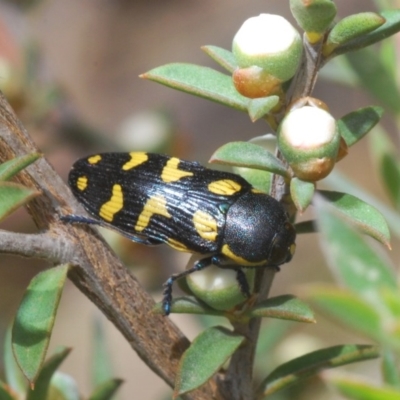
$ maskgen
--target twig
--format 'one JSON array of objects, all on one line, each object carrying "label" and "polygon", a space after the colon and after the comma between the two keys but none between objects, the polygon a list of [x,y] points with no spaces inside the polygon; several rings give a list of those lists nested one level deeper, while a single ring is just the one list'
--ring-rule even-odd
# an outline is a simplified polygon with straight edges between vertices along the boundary
[{"label": "twig", "polygon": [[[124,336],[131,346],[149,367],[169,385],[173,386],[180,357],[189,344],[187,339],[168,318],[154,314],[152,310],[154,303],[152,299],[116,257],[96,231],[89,227],[66,225],[59,220],[59,215],[72,213],[77,214],[84,213],[71,194],[69,190],[58,175],[45,159],[40,159],[18,175],[17,180],[25,186],[37,188],[44,194],[36,198],[29,204],[28,210],[42,233],[35,235],[6,234],[1,231],[0,240],[0,252],[37,257],[59,264],[70,263],[74,266],[70,269],[69,277],[82,292],[96,304]],[[4,161],[14,157],[38,151],[35,145],[3,96],[0,93],[0,160]],[[217,399],[215,382],[211,381],[200,389],[186,396],[187,399]],[[56,248],[51,249],[52,243]]]}]

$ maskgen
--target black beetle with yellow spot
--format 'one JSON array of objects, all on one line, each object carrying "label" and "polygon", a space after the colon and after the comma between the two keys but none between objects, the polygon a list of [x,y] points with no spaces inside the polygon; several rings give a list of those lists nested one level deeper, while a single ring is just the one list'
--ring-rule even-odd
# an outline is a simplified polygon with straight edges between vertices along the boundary
[{"label": "black beetle with yellow spot", "polygon": [[139,152],[126,153],[103,153],[80,159],[74,165],[69,175],[69,184],[75,196],[94,219],[71,215],[63,219],[73,222],[96,224],[114,229],[136,242],[148,245],[166,244],[180,251],[204,254],[204,258],[197,261],[193,267],[183,272],[171,276],[165,284],[163,310],[167,315],[171,312],[172,285],[175,280],[213,264],[222,267],[236,270],[238,283],[243,293],[249,295],[248,285],[241,267],[276,267],[289,261],[294,254],[296,233],[280,203],[270,196],[255,189],[244,179],[235,174],[208,169],[196,162],[190,162],[162,155]]}]

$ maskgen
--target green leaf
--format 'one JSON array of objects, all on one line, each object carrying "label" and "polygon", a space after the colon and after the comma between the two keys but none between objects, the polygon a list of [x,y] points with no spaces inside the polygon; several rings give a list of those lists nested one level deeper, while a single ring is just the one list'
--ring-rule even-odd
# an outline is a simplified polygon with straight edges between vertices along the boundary
[{"label": "green leaf", "polygon": [[206,382],[213,376],[244,341],[245,337],[234,333],[223,327],[211,327],[200,334],[185,352],[180,361],[179,368],[175,384],[174,397],[186,393],[199,387]]},{"label": "green leaf", "polygon": [[396,33],[400,30],[400,10],[386,10],[381,12],[380,15],[387,20],[385,23],[373,31],[358,37],[336,48],[332,54],[332,56],[352,52],[352,51],[366,47],[378,42]]},{"label": "green leaf", "polygon": [[92,378],[92,384],[94,387],[99,385],[112,378],[112,364],[103,326],[102,320],[98,317],[99,318],[95,318],[93,326],[92,349],[92,358],[91,362]]},{"label": "green leaf", "polygon": [[232,52],[222,48],[216,46],[210,45],[202,46],[201,49],[215,61],[229,72],[233,73],[238,66],[235,57]]},{"label": "green leaf", "polygon": [[372,248],[370,244],[345,222],[342,220],[341,215],[334,210],[330,204],[325,202],[321,199],[316,199],[315,203],[319,229],[321,233],[321,242],[325,257],[334,275],[335,275],[351,289],[370,299],[371,295],[378,298],[380,297],[379,291],[386,287],[395,290],[397,286],[394,271],[376,249]]},{"label": "green leaf", "polygon": [[21,206],[28,202],[41,193],[35,190],[34,190],[13,182],[6,182],[0,181],[0,220],[5,218]]},{"label": "green leaf", "polygon": [[379,200],[368,192],[359,186],[353,181],[348,180],[345,176],[341,174],[334,170],[329,176],[325,178],[324,182],[331,187],[332,187],[356,196],[363,199],[371,205],[380,210],[390,227],[392,231],[400,238],[400,218],[399,214],[389,207],[383,202]]},{"label": "green leaf", "polygon": [[34,277],[28,287],[25,293],[16,315],[12,331],[13,351],[17,361],[24,374],[32,385],[35,382],[45,357],[49,343],[54,323],[56,313],[68,271],[68,265],[63,265],[43,271]]},{"label": "green leaf", "polygon": [[339,367],[347,364],[375,358],[379,356],[379,352],[375,346],[363,345],[340,345],[318,350],[297,358],[279,366],[262,382],[257,392],[266,396],[276,392],[288,386],[303,380],[318,373],[322,370]]},{"label": "green leaf", "polygon": [[373,133],[375,134],[369,136],[370,144],[370,149],[374,159],[377,164],[377,168],[380,174],[381,179],[390,198],[394,206],[400,211],[400,166],[399,157],[395,149],[396,148],[391,140],[383,129],[379,129]]},{"label": "green leaf", "polygon": [[374,207],[352,195],[345,193],[330,191],[319,191],[322,196],[328,200],[335,210],[339,212],[342,218],[362,232],[374,238],[389,248],[390,248],[390,232],[385,219],[379,211]]},{"label": "green leaf", "polygon": [[73,378],[66,374],[56,371],[52,377],[49,389],[48,398],[50,400],[81,400],[78,388],[76,382]]},{"label": "green leaf", "polygon": [[0,181],[5,181],[11,178],[19,172],[35,161],[43,155],[39,153],[32,153],[23,156],[17,157],[1,164],[0,165]]},{"label": "green leaf", "polygon": [[27,386],[25,378],[16,362],[12,349],[11,335],[12,325],[7,329],[4,345],[4,370],[7,384],[21,399],[26,391]]},{"label": "green leaf", "polygon": [[182,91],[217,102],[242,111],[247,111],[248,99],[238,93],[234,87],[231,77],[227,75],[207,67],[199,66],[191,64],[178,63],[174,63],[155,68],[148,72],[141,75],[140,77],[154,81],[175,89]]},{"label": "green leaf", "polygon": [[217,149],[211,157],[209,161],[211,163],[217,163],[264,170],[284,176],[288,176],[288,170],[281,161],[270,152],[263,147],[249,142],[230,142]]},{"label": "green leaf", "polygon": [[336,389],[348,399],[357,400],[398,400],[400,397],[400,391],[395,389],[388,386],[380,386],[373,385],[369,382],[362,381],[358,379],[352,378],[346,376],[344,377],[328,377],[326,380],[330,383],[336,387]]},{"label": "green leaf", "polygon": [[241,176],[255,188],[266,193],[270,193],[270,187],[272,179],[272,174],[267,171],[252,169],[253,168],[237,167],[233,166],[232,169],[233,172]]},{"label": "green leaf", "polygon": [[357,332],[359,332],[372,339],[384,342],[388,340],[382,327],[380,313],[372,307],[370,303],[355,293],[348,290],[326,285],[314,285],[307,287],[307,296],[312,302],[316,306],[325,314],[328,314],[346,325]]},{"label": "green leaf", "polygon": [[388,384],[397,389],[400,389],[400,376],[397,363],[397,359],[395,353],[388,349],[382,349],[382,373],[385,383]]},{"label": "green leaf", "polygon": [[17,397],[15,397],[10,393],[8,385],[0,381],[0,400],[17,400]]},{"label": "green leaf", "polygon": [[386,22],[382,16],[373,12],[364,12],[362,13],[354,14],[346,17],[339,21],[331,30],[328,35],[324,49],[324,54],[329,54],[334,49],[339,46],[366,36],[369,33],[375,30]]},{"label": "green leaf", "polygon": [[376,52],[369,48],[346,54],[346,58],[351,67],[356,73],[360,82],[360,86],[364,88],[387,108],[396,114],[400,112],[400,95],[395,76],[391,75],[385,66],[377,56]]},{"label": "green leaf", "polygon": [[59,347],[56,351],[44,364],[37,377],[36,382],[31,384],[34,389],[29,389],[27,395],[26,400],[41,400],[46,399],[50,389],[50,382],[53,376],[57,369],[64,360],[72,350],[64,347]]},{"label": "green leaf", "polygon": [[248,111],[252,122],[254,122],[261,118],[272,110],[279,102],[279,97],[274,95],[275,96],[271,96],[249,100],[248,107]]},{"label": "green leaf", "polygon": [[275,318],[300,322],[316,323],[313,313],[309,306],[297,298],[292,295],[282,295],[271,298],[262,302],[245,314],[251,318],[258,317],[264,317]]},{"label": "green leaf", "polygon": [[95,390],[88,400],[108,400],[112,399],[114,395],[117,391],[123,382],[123,380],[119,379],[110,379],[95,389]]},{"label": "green leaf", "polygon": [[315,182],[307,182],[295,177],[291,179],[290,186],[290,193],[293,201],[296,207],[300,213],[303,213],[311,203],[315,190]]},{"label": "green leaf", "polygon": [[346,143],[350,147],[358,141],[366,134],[379,122],[381,118],[384,110],[380,107],[376,107],[370,106],[371,107],[366,107],[350,113],[346,115],[337,121],[339,131]]}]

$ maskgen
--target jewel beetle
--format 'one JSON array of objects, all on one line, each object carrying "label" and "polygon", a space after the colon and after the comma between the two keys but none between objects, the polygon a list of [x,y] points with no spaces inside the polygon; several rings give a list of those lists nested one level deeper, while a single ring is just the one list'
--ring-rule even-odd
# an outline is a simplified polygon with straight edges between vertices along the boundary
[{"label": "jewel beetle", "polygon": [[71,215],[63,219],[72,222],[95,224],[113,229],[134,241],[146,245],[158,245],[164,243],[177,250],[205,255],[189,269],[171,276],[164,285],[163,310],[167,316],[171,311],[172,287],[175,280],[213,264],[223,268],[235,269],[240,290],[249,297],[249,288],[242,268],[255,267],[278,267],[292,258],[295,248],[296,232],[281,204],[272,197],[254,188],[244,179],[236,174],[209,169],[196,162],[185,161],[175,157],[142,152],[96,154],[77,160],[69,174],[69,184],[74,195],[92,217]]}]

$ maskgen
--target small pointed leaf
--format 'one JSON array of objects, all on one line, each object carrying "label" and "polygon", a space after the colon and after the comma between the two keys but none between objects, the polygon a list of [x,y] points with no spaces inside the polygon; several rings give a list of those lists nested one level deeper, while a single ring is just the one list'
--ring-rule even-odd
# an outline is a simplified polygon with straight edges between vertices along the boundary
[{"label": "small pointed leaf", "polygon": [[400,10],[396,9],[392,10],[383,10],[380,14],[386,21],[385,23],[373,31],[355,38],[340,46],[336,48],[332,54],[332,56],[351,52],[355,50],[360,49],[381,41],[386,38],[400,31]]},{"label": "small pointed leaf", "polygon": [[275,96],[271,96],[255,99],[249,100],[248,107],[248,111],[252,122],[254,122],[261,118],[272,110],[279,102],[279,97],[274,95]]},{"label": "small pointed leaf", "polygon": [[290,186],[290,190],[291,196],[296,207],[300,213],[303,213],[311,203],[315,190],[315,182],[306,182],[296,177],[291,179]]},{"label": "small pointed leaf", "polygon": [[209,161],[211,163],[217,163],[264,170],[284,176],[288,176],[288,170],[281,161],[265,148],[261,146],[248,142],[231,142],[222,146],[214,152]]},{"label": "small pointed leaf", "polygon": [[247,111],[248,99],[238,93],[234,87],[231,77],[227,75],[207,67],[190,64],[178,63],[174,63],[155,68],[146,73],[142,74],[140,78],[148,79],[160,83],[169,87],[211,100],[242,111]]},{"label": "small pointed leaf", "polygon": [[353,181],[350,180],[341,174],[337,171],[333,171],[329,176],[325,178],[325,182],[331,187],[335,189],[341,190],[358,197],[363,199],[376,208],[381,212],[389,225],[391,230],[396,236],[400,237],[400,218],[399,214],[389,207],[383,201],[379,200],[368,192],[359,186]]},{"label": "small pointed leaf", "polygon": [[43,271],[34,277],[28,287],[25,293],[16,315],[12,331],[13,351],[17,361],[24,374],[30,383],[34,383],[43,364],[49,343],[54,323],[56,313],[68,271],[68,265],[63,265]]},{"label": "small pointed leaf", "polygon": [[123,382],[123,380],[119,379],[110,379],[95,389],[94,393],[87,399],[89,400],[111,400]]},{"label": "small pointed leaf", "polygon": [[34,385],[34,389],[29,389],[27,395],[26,400],[41,400],[46,399],[49,392],[51,380],[57,369],[72,350],[64,347],[59,347],[56,351],[43,365],[43,367],[38,374],[37,379]]},{"label": "small pointed leaf", "polygon": [[344,219],[362,232],[374,238],[389,248],[390,248],[390,232],[385,219],[379,211],[374,207],[352,195],[345,193],[330,191],[319,191],[322,196],[329,201],[332,206],[339,212]]},{"label": "small pointed leaf", "polygon": [[365,12],[361,13],[355,14],[346,17],[339,21],[331,30],[328,35],[323,51],[325,55],[329,55],[336,47],[343,45],[353,40],[363,37],[367,34],[375,30],[386,22],[385,18],[373,12]]},{"label": "small pointed leaf", "polygon": [[276,392],[282,389],[316,374],[323,370],[338,367],[352,363],[379,357],[379,352],[376,346],[362,345],[339,345],[312,352],[303,356],[299,357],[279,366],[262,382],[258,391],[266,396]]},{"label": "small pointed leaf", "polygon": [[0,165],[0,181],[5,181],[9,179],[25,168],[32,163],[42,156],[40,153],[32,153],[19,157],[17,157],[1,164]]},{"label": "small pointed leaf", "polygon": [[316,322],[312,311],[308,305],[291,295],[282,295],[265,300],[245,314],[251,318],[258,317],[264,317],[275,318],[300,322],[316,323]]},{"label": "small pointed leaf", "polygon": [[346,115],[337,121],[339,131],[341,135],[344,139],[348,147],[352,146],[354,144],[358,141],[374,127],[380,120],[383,114],[383,109],[380,107],[374,107],[366,107],[350,113]]},{"label": "small pointed leaf", "polygon": [[223,327],[214,326],[204,331],[195,339],[191,345],[185,352],[180,361],[179,369],[175,384],[174,396],[181,395],[197,388],[208,381],[222,366],[227,360],[244,341],[245,337],[234,333]]},{"label": "small pointed leaf", "polygon": [[0,182],[0,220],[6,217],[14,211],[40,194],[41,193],[35,190],[13,182]]},{"label": "small pointed leaf", "polygon": [[365,238],[363,237],[342,220],[341,215],[334,210],[330,204],[320,199],[316,199],[315,203],[319,229],[321,233],[321,242],[325,257],[333,273],[347,286],[358,293],[369,298],[372,294],[379,301],[380,295],[379,291],[386,287],[395,290],[397,286],[394,271],[386,259],[382,257],[377,249],[371,248],[371,244],[366,242]]},{"label": "small pointed leaf", "polygon": [[215,61],[229,72],[232,73],[238,67],[236,59],[231,51],[212,45],[202,46],[201,49]]},{"label": "small pointed leaf", "polygon": [[352,378],[347,375],[343,377],[337,376],[326,377],[326,380],[336,387],[339,392],[349,400],[398,400],[400,397],[400,390],[386,385],[384,386],[379,386],[371,384],[370,381],[362,381],[358,378]]}]

